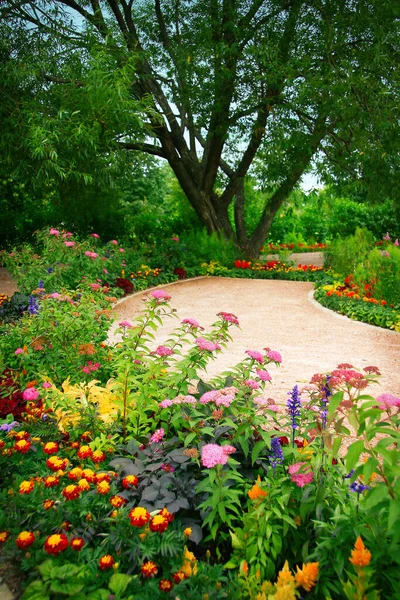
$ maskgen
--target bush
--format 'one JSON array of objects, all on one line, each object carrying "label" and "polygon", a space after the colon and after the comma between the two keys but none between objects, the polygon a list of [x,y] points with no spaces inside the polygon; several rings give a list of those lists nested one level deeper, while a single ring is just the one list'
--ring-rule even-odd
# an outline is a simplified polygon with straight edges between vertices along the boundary
[{"label": "bush", "polygon": [[344,276],[355,272],[358,265],[363,263],[366,259],[370,250],[373,245],[373,237],[369,230],[357,228],[355,234],[343,239],[335,239],[324,252],[325,258],[325,266]]}]

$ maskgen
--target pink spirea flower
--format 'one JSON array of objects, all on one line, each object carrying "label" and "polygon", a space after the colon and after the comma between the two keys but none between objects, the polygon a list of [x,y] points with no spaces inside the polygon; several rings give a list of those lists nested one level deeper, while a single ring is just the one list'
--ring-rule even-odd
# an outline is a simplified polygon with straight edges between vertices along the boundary
[{"label": "pink spirea flower", "polygon": [[186,318],[182,320],[182,323],[187,324],[194,328],[198,328],[203,329],[200,325],[196,319],[192,318]]},{"label": "pink spirea flower", "polygon": [[68,238],[73,236],[73,233],[72,232],[69,232],[65,233],[63,237],[64,237]]},{"label": "pink spirea flower", "polygon": [[107,269],[103,269],[103,273],[105,274],[109,274],[108,273]]},{"label": "pink spirea flower", "polygon": [[391,256],[390,255],[389,252],[385,251],[383,251],[382,254],[382,256],[387,258]]},{"label": "pink spirea flower", "polygon": [[122,253],[126,252],[125,251],[123,248],[119,248],[119,252]]},{"label": "pink spirea flower", "polygon": [[383,239],[387,241],[389,241],[391,239],[389,233],[387,232]]},{"label": "pink spirea flower", "polygon": [[100,237],[97,233],[93,233],[92,232],[91,237],[93,237],[97,239],[101,238]]},{"label": "pink spirea flower", "polygon": [[171,297],[168,293],[163,290],[153,290],[155,291],[151,292],[151,296],[155,299],[161,301],[167,301],[171,299]]},{"label": "pink spirea flower", "polygon": [[400,407],[400,398],[388,393],[384,393],[384,394],[379,395],[376,399],[378,403],[378,407],[382,410],[384,410],[393,407]]},{"label": "pink spirea flower", "polygon": [[202,447],[201,454],[201,459],[202,465],[208,468],[211,468],[217,465],[223,465],[227,463],[229,455],[237,450],[232,446],[220,446],[216,444],[208,444]]},{"label": "pink spirea flower", "polygon": [[153,353],[161,357],[170,356],[173,354],[173,350],[165,346],[159,345]]},{"label": "pink spirea flower", "polygon": [[93,259],[93,260],[97,258],[98,258],[99,255],[97,253],[88,251],[85,251],[85,256],[87,256]]},{"label": "pink spirea flower", "polygon": [[81,369],[82,371],[83,372],[87,374],[93,371],[97,371],[101,366],[101,365],[99,362],[93,363],[93,361],[88,361],[87,365],[86,365]]},{"label": "pink spirea flower", "polygon": [[249,357],[258,362],[261,364],[264,362],[264,357],[261,352],[250,350],[246,350],[246,354],[247,353]]},{"label": "pink spirea flower", "polygon": [[217,406],[223,406],[228,407],[232,403],[235,398],[236,394],[238,393],[238,389],[232,386],[218,390],[212,390],[203,394],[199,400],[201,404],[207,404],[214,401]]},{"label": "pink spirea flower", "polygon": [[120,327],[131,328],[133,327],[132,323],[131,323],[128,321],[123,321],[119,323],[119,325]]},{"label": "pink spirea flower", "polygon": [[16,355],[23,354],[24,352],[25,351],[21,348],[17,348],[14,353]]},{"label": "pink spirea flower", "polygon": [[160,428],[153,433],[150,438],[150,443],[159,443],[163,438],[165,434],[164,429],[162,428]]},{"label": "pink spirea flower", "polygon": [[42,388],[47,389],[52,387],[52,384],[49,382],[45,382],[42,384]]},{"label": "pink spirea flower", "polygon": [[27,388],[23,393],[23,399],[27,401],[36,401],[39,396],[39,391],[34,387],[30,387],[32,388]]},{"label": "pink spirea flower", "polygon": [[239,325],[238,317],[231,313],[223,312],[221,312],[216,315],[219,316],[220,316],[223,321],[229,322],[234,324]]},{"label": "pink spirea flower", "polygon": [[88,366],[84,366],[83,368],[82,366],[82,372],[86,373],[84,374],[89,374],[90,372],[90,368]]},{"label": "pink spirea flower", "polygon": [[272,379],[272,378],[268,371],[262,369],[258,369],[257,371],[257,375],[261,381],[271,381]]},{"label": "pink spirea flower", "polygon": [[60,233],[57,229],[51,228],[49,232],[50,235],[54,235],[58,237],[60,234]]},{"label": "pink spirea flower", "polygon": [[252,389],[258,389],[259,387],[259,383],[252,379],[248,379],[243,381],[243,385]]},{"label": "pink spirea flower", "polygon": [[399,241],[396,237],[395,243],[394,241],[394,246],[399,246]]},{"label": "pink spirea flower", "polygon": [[221,347],[217,344],[205,339],[206,338],[200,337],[195,340],[195,342],[200,350],[203,350],[211,352],[218,350],[221,350]]},{"label": "pink spirea flower", "polygon": [[179,241],[179,237],[175,236],[173,236],[172,239],[173,241],[178,242]]},{"label": "pink spirea flower", "polygon": [[114,245],[118,245],[118,241],[116,240],[111,240],[111,242],[110,243]]},{"label": "pink spirea flower", "polygon": [[282,362],[282,357],[280,353],[279,352],[268,349],[267,350],[267,357],[271,360],[275,362],[280,363]]},{"label": "pink spirea flower", "polygon": [[100,290],[101,289],[101,285],[97,283],[92,283],[90,285],[89,283],[89,287],[93,290],[92,291]]},{"label": "pink spirea flower", "polygon": [[165,399],[159,403],[159,407],[162,408],[167,408],[173,405],[174,403],[173,401],[169,399]]},{"label": "pink spirea flower", "polygon": [[64,243],[66,247],[73,247],[75,244],[75,242],[71,241],[65,241]]},{"label": "pink spirea flower", "polygon": [[297,487],[303,487],[307,484],[311,483],[313,479],[313,474],[312,467],[307,463],[303,462],[299,462],[292,465],[290,465],[288,470],[291,477],[292,482],[296,483]]}]

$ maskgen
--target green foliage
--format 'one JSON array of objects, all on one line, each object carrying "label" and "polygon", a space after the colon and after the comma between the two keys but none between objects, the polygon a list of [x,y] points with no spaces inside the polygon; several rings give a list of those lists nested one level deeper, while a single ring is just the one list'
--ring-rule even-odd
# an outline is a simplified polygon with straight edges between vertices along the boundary
[{"label": "green foliage", "polygon": [[362,286],[371,281],[373,281],[374,297],[379,300],[383,299],[390,304],[400,304],[400,249],[393,245],[388,245],[386,250],[376,248],[369,253],[362,268],[356,270],[355,275],[355,282]]},{"label": "green foliage", "polygon": [[369,230],[357,228],[355,234],[344,239],[338,239],[333,241],[325,253],[325,265],[331,268],[336,272],[344,276],[355,272],[356,267],[366,259],[373,242],[373,237]]}]

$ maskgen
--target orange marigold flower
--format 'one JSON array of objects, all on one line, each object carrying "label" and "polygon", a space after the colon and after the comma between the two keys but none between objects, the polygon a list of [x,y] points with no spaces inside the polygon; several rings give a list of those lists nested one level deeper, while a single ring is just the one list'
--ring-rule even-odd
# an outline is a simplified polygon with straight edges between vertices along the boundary
[{"label": "orange marigold flower", "polygon": [[71,528],[71,523],[67,521],[63,521],[61,525],[61,529],[68,532]]},{"label": "orange marigold flower", "polygon": [[77,454],[80,459],[85,459],[90,457],[93,455],[93,451],[88,445],[84,445],[80,447]]},{"label": "orange marigold flower", "polygon": [[71,442],[70,447],[73,449],[78,449],[80,447],[80,443],[77,441],[73,441],[75,442]]},{"label": "orange marigold flower", "polygon": [[10,535],[8,531],[0,531],[0,544],[5,542],[9,536]]},{"label": "orange marigold flower", "polygon": [[105,481],[109,483],[111,482],[111,478],[109,474],[104,472],[103,472],[95,475],[95,479],[96,483],[101,483],[99,482]]},{"label": "orange marigold flower", "polygon": [[297,567],[296,579],[296,583],[304,588],[308,592],[315,586],[318,578],[319,562],[309,563],[303,564],[303,568],[301,570]]},{"label": "orange marigold flower", "polygon": [[58,443],[54,442],[49,442],[45,444],[43,448],[43,452],[50,455],[54,454],[59,451],[59,447]]},{"label": "orange marigold flower", "polygon": [[99,568],[102,570],[106,570],[112,568],[115,563],[115,562],[114,558],[110,555],[109,554],[102,556],[99,560]]},{"label": "orange marigold flower", "polygon": [[127,503],[127,500],[124,498],[118,495],[115,495],[110,498],[110,502],[113,507],[118,508],[122,507],[123,506]]},{"label": "orange marigold flower", "polygon": [[20,432],[15,432],[15,438],[18,440],[25,440],[29,439],[30,435],[27,431],[18,431]]},{"label": "orange marigold flower", "polygon": [[162,579],[159,583],[159,588],[161,591],[168,592],[172,590],[174,584],[173,583],[171,580]]},{"label": "orange marigold flower", "polygon": [[362,540],[361,536],[358,537],[355,543],[354,548],[351,553],[349,560],[353,565],[357,567],[361,567],[368,566],[371,560],[372,556],[371,552],[366,548]]},{"label": "orange marigold flower", "polygon": [[106,461],[106,453],[101,450],[96,450],[92,455],[91,457],[93,461],[93,462],[98,463],[104,462],[105,459]]},{"label": "orange marigold flower", "polygon": [[111,518],[115,518],[117,517],[119,513],[118,510],[113,510],[110,515]]},{"label": "orange marigold flower", "polygon": [[153,517],[150,522],[149,526],[151,531],[155,532],[159,532],[161,533],[165,531],[168,528],[169,522],[163,515],[159,514]]},{"label": "orange marigold flower", "polygon": [[62,494],[65,498],[67,500],[72,500],[77,499],[80,495],[81,491],[82,491],[79,485],[71,484],[62,490]]},{"label": "orange marigold flower", "polygon": [[184,529],[184,533],[183,531],[185,537],[190,537],[190,536],[192,533],[192,528],[190,527],[188,527]]},{"label": "orange marigold flower", "polygon": [[55,502],[53,500],[49,499],[44,501],[43,501],[42,505],[45,510],[49,510],[51,508],[55,505]]},{"label": "orange marigold flower", "polygon": [[19,493],[22,494],[30,494],[34,489],[34,482],[32,481],[27,481],[25,480],[20,483],[19,489]]},{"label": "orange marigold flower", "polygon": [[106,495],[110,490],[110,484],[106,481],[102,481],[98,484],[97,485],[97,491],[99,494]]},{"label": "orange marigold flower", "polygon": [[82,472],[82,478],[86,479],[89,483],[91,483],[95,482],[96,478],[96,476],[93,470],[89,469],[84,469]]},{"label": "orange marigold flower", "polygon": [[44,550],[49,554],[57,555],[65,550],[68,546],[68,541],[67,536],[63,533],[59,534],[55,534],[48,536],[45,542],[44,546]]},{"label": "orange marigold flower", "polygon": [[266,491],[260,488],[261,487],[257,484],[261,483],[261,481],[260,476],[259,476],[256,483],[253,486],[250,490],[249,489],[248,495],[251,500],[254,500],[265,497],[268,495]]},{"label": "orange marigold flower", "polygon": [[178,571],[174,573],[172,577],[177,584],[181,582],[182,580],[187,579],[187,575],[182,571]]},{"label": "orange marigold flower", "polygon": [[86,431],[80,436],[82,441],[91,441],[91,433],[90,431]]},{"label": "orange marigold flower", "polygon": [[34,543],[35,539],[35,537],[33,533],[28,531],[22,531],[18,536],[16,540],[16,544],[18,548],[23,549],[28,547]]},{"label": "orange marigold flower", "polygon": [[52,476],[48,476],[43,480],[45,488],[49,488],[57,486],[59,483],[59,479],[57,476],[51,475]]},{"label": "orange marigold flower", "polygon": [[83,538],[79,537],[75,537],[71,539],[70,543],[70,547],[75,551],[80,551],[83,547],[85,544]]},{"label": "orange marigold flower", "polygon": [[196,575],[197,573],[197,560],[194,554],[191,552],[185,547],[185,550],[183,558],[184,560],[183,565],[182,565],[180,570],[188,576]]},{"label": "orange marigold flower", "polygon": [[29,450],[31,446],[31,442],[24,439],[20,440],[18,440],[14,445],[14,450],[23,454],[26,454]]},{"label": "orange marigold flower", "polygon": [[122,485],[125,489],[129,489],[131,487],[137,486],[139,481],[138,477],[134,475],[128,475],[122,479]]},{"label": "orange marigold flower", "polygon": [[65,469],[68,463],[68,459],[61,459],[60,457],[56,456],[52,456],[46,460],[46,465],[54,472]]},{"label": "orange marigold flower", "polygon": [[150,515],[146,509],[142,507],[136,507],[129,512],[130,524],[137,527],[141,527],[147,524],[150,519]]},{"label": "orange marigold flower", "polygon": [[163,508],[160,513],[160,515],[167,519],[170,524],[174,519],[174,514],[170,513],[166,508]]},{"label": "orange marigold flower", "polygon": [[152,561],[147,561],[142,565],[141,570],[143,576],[147,578],[151,578],[158,574],[158,568],[156,564]]},{"label": "orange marigold flower", "polygon": [[82,469],[79,467],[74,467],[68,474],[68,478],[72,480],[79,480],[82,476]]},{"label": "orange marigold flower", "polygon": [[277,584],[276,582],[277,587],[281,587],[285,585],[294,583],[295,579],[293,575],[289,569],[288,562],[286,559],[284,566],[278,575]]},{"label": "orange marigold flower", "polygon": [[80,479],[77,484],[80,488],[82,491],[86,491],[90,490],[90,485],[87,479]]}]

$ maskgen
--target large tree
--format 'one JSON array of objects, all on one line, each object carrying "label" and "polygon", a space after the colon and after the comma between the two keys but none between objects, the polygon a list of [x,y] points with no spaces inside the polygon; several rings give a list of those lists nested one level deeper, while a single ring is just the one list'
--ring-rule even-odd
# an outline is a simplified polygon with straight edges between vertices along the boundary
[{"label": "large tree", "polygon": [[[269,230],[273,217],[314,160],[333,180],[339,173],[351,178],[367,177],[379,181],[379,173],[389,190],[394,177],[399,150],[397,131],[398,125],[398,16],[395,2],[364,0],[56,0],[29,2],[10,0],[3,3],[1,16],[10,26],[25,27],[26,36],[54,45],[63,58],[49,62],[42,73],[47,85],[84,90],[90,84],[85,67],[94,49],[126,77],[127,65],[134,65],[127,86],[132,97],[143,102],[141,115],[147,126],[138,134],[138,113],[133,110],[130,120],[129,103],[115,127],[102,120],[101,127],[106,141],[127,151],[140,151],[167,159],[187,197],[207,229],[235,239],[251,255],[257,254]],[[246,200],[243,183],[255,160],[271,190],[254,231],[245,231]],[[234,206],[234,226],[227,211],[233,202]]]}]

